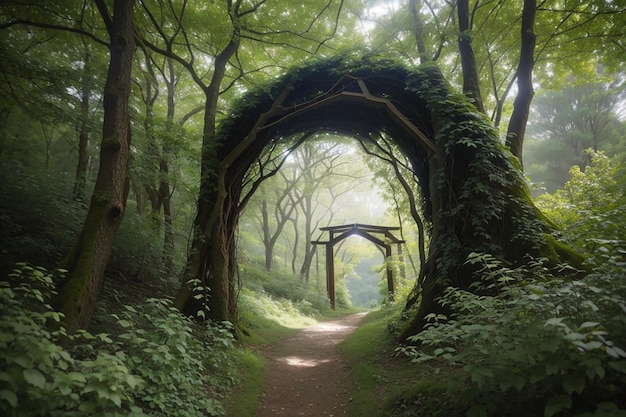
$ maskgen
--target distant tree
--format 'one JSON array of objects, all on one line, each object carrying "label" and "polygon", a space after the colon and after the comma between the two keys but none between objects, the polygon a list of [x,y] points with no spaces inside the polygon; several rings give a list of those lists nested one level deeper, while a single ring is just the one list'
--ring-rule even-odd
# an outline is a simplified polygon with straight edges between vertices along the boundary
[{"label": "distant tree", "polygon": [[[558,86],[564,82],[563,77],[572,72],[581,77],[594,78],[596,65],[601,62],[615,74],[624,70],[624,60],[619,58],[625,51],[626,8],[619,3],[586,1],[565,4],[552,0],[526,0],[521,9],[519,3],[511,2],[466,1],[440,2],[429,0],[398,2],[379,1],[369,2],[365,10],[377,10],[378,14],[368,18],[374,27],[367,40],[373,50],[377,53],[398,57],[409,63],[435,61],[450,80],[465,91],[481,110],[480,101],[496,127],[502,128],[512,153],[521,160],[529,105],[533,96],[533,83]],[[388,8],[388,13],[380,13],[380,8]],[[508,127],[501,125],[509,119]],[[515,93],[513,107],[510,101]]]},{"label": "distant tree", "polygon": [[620,118],[620,106],[624,96],[622,84],[618,82],[576,84],[559,90],[543,90],[536,98],[533,105],[532,117],[528,125],[529,140],[525,152],[532,163],[526,169],[532,181],[542,183],[548,192],[554,192],[557,188],[561,188],[570,177],[570,168],[575,165],[584,171],[591,161],[591,154],[586,150],[602,151],[611,156],[626,146],[626,125]]}]

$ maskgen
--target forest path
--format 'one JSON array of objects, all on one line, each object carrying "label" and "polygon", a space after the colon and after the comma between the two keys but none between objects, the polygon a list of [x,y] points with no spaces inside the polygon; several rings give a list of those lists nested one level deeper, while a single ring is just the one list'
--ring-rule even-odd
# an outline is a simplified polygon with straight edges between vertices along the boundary
[{"label": "forest path", "polygon": [[350,366],[339,352],[338,344],[357,328],[365,313],[356,313],[331,321],[320,323],[305,329],[279,344],[267,347],[264,352],[267,361],[268,371],[265,381],[263,395],[256,412],[256,417],[279,417],[321,416],[335,417],[348,415],[348,405],[351,400],[352,385],[348,376]]}]

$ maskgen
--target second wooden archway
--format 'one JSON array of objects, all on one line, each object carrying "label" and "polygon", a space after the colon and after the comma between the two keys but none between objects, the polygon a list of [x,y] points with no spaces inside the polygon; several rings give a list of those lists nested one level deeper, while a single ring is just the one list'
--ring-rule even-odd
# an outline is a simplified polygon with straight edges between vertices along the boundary
[{"label": "second wooden archway", "polygon": [[[397,244],[398,255],[402,255],[402,248],[401,246],[404,242],[393,235],[392,230],[399,230],[399,227],[393,227],[369,225],[355,223],[347,225],[320,227],[321,232],[328,232],[328,241],[312,241],[311,243],[317,245],[325,245],[326,265],[326,281],[327,291],[330,302],[331,308],[335,310],[336,304],[335,282],[334,265],[334,245],[340,241],[352,235],[358,235],[372,242],[384,251],[385,260],[392,256],[392,244]],[[386,271],[388,291],[389,297],[392,298],[395,291],[394,284],[393,271],[388,263]]]}]

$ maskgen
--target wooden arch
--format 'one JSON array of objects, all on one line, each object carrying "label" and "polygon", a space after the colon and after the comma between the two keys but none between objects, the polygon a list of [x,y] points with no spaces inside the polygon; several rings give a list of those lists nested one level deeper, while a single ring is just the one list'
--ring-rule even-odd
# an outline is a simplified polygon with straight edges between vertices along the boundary
[{"label": "wooden arch", "polygon": [[407,309],[419,302],[418,310],[405,330],[404,337],[422,329],[433,312],[449,313],[437,300],[450,285],[472,291],[475,286],[477,266],[465,261],[471,253],[489,253],[513,266],[525,262],[527,255],[546,258],[555,265],[565,259],[573,259],[579,266],[583,261],[551,236],[552,226],[533,204],[523,175],[510,153],[501,145],[498,133],[486,118],[464,96],[453,91],[437,67],[431,64],[409,69],[390,61],[342,56],[327,59],[292,70],[269,85],[262,86],[241,97],[222,121],[217,132],[209,129],[203,135],[200,190],[190,253],[175,304],[183,313],[194,317],[208,309],[207,318],[237,322],[238,267],[237,262],[237,230],[239,218],[247,202],[262,180],[273,174],[250,175],[268,169],[262,157],[269,145],[291,141],[290,149],[316,132],[330,132],[358,138],[373,144],[384,135],[392,140],[408,159],[422,192],[425,221],[429,226],[429,245],[416,285],[407,302]]},{"label": "wooden arch", "polygon": [[[335,310],[336,304],[335,282],[334,265],[334,245],[340,241],[352,235],[358,235],[368,240],[384,250],[384,255],[386,260],[392,256],[392,244],[397,244],[398,255],[402,255],[402,244],[406,242],[397,238],[392,234],[392,230],[399,230],[399,227],[392,227],[369,225],[356,223],[348,225],[321,227],[320,230],[324,232],[328,232],[328,241],[312,241],[311,243],[315,245],[325,245],[326,267],[326,286],[331,308]],[[392,269],[388,263],[386,271],[388,291],[389,296],[392,300],[395,290]],[[380,237],[375,235],[383,235]]]},{"label": "wooden arch", "polygon": [[[412,168],[419,180],[427,218],[431,212],[430,196],[432,160],[440,160],[441,150],[435,140],[435,131],[428,103],[417,90],[408,88],[411,77],[430,78],[428,74],[421,74],[390,62],[335,58],[321,61],[317,64],[295,69],[279,79],[273,84],[248,93],[233,107],[216,132],[205,132],[202,151],[201,180],[196,218],[194,222],[195,232],[185,274],[175,300],[175,305],[187,315],[195,316],[199,310],[207,310],[210,319],[237,321],[237,228],[240,214],[263,178],[272,175],[262,159],[267,148],[278,142],[285,143],[292,142],[289,148],[294,149],[300,141],[317,132],[338,134],[373,143],[384,135],[390,138],[408,158]],[[441,84],[440,72],[434,71],[433,83]],[[197,289],[208,288],[207,297],[196,293]],[[304,133],[303,139],[294,139]],[[194,281],[195,287],[187,283]]]}]

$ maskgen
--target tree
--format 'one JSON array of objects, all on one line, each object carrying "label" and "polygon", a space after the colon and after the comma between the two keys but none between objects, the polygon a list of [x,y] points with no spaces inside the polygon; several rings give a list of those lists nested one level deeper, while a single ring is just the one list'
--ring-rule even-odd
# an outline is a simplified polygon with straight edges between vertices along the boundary
[{"label": "tree", "polygon": [[110,60],[104,94],[104,116],[100,156],[100,166],[89,209],[81,233],[70,254],[60,263],[59,267],[68,271],[59,285],[59,293],[55,302],[59,310],[65,315],[64,322],[68,332],[73,332],[80,328],[85,328],[94,310],[97,296],[104,282],[104,271],[110,255],[113,241],[125,212],[128,189],[128,163],[130,143],[130,123],[128,111],[128,104],[131,87],[131,71],[135,47],[134,28],[134,1],[115,0],[112,16],[103,0],[97,0],[97,5],[110,36]]},{"label": "tree", "polygon": [[[521,15],[518,3],[506,2],[464,1],[443,3],[427,0],[420,2],[410,0],[374,20],[378,23],[370,36],[372,48],[377,53],[399,56],[408,63],[431,60],[437,62],[450,80],[476,97],[482,92],[484,109],[496,127],[500,127],[512,110],[510,104],[511,94],[515,92],[517,101],[506,131],[509,146],[520,161],[528,108],[533,96],[532,83],[540,83],[546,86],[563,81],[563,77],[574,71],[577,76],[593,78],[599,61],[617,73],[623,69],[623,61],[616,62],[615,57],[626,49],[624,42],[625,15],[623,6],[612,2],[601,3],[587,1],[563,5],[551,0],[525,2]],[[463,71],[457,71],[460,60]],[[374,2],[370,8],[384,2]],[[472,54],[477,65],[472,65]],[[476,87],[476,74],[479,83]]]},{"label": "tree", "polygon": [[[151,50],[174,58],[189,71],[195,82],[203,89],[205,100],[200,192],[197,215],[194,224],[194,236],[190,254],[175,304],[185,314],[195,316],[199,310],[204,312],[209,302],[209,316],[214,319],[236,321],[237,317],[234,281],[236,266],[224,252],[235,253],[235,236],[228,231],[233,231],[238,219],[227,214],[228,219],[220,219],[214,196],[226,193],[222,183],[215,187],[217,176],[214,167],[220,163],[215,152],[221,145],[216,138],[216,123],[219,97],[222,92],[222,84],[229,68],[235,71],[233,78],[238,79],[246,73],[239,60],[235,59],[233,65],[229,67],[231,59],[238,58],[238,52],[243,41],[268,45],[268,50],[284,44],[298,50],[318,50],[334,36],[343,1],[322,1],[318,12],[311,19],[307,14],[310,9],[300,7],[292,8],[290,13],[264,7],[266,0],[247,6],[242,0],[228,2],[225,12],[230,23],[229,36],[225,43],[220,39],[221,46],[214,48],[212,71],[209,84],[204,82],[203,75],[195,66],[196,45],[187,37],[183,20],[185,8],[180,9],[180,13],[171,15],[175,27],[170,36],[162,29],[156,31],[166,46],[162,48],[150,43]],[[178,38],[182,40],[187,59],[175,53],[173,46]],[[155,27],[161,27],[153,12],[144,7]],[[211,293],[210,297],[195,297],[194,288],[202,289],[202,294],[208,295],[208,288]],[[298,29],[304,20],[310,24],[304,29]],[[319,35],[314,35],[313,28],[318,28]],[[289,29],[280,28],[277,24],[282,24]],[[201,285],[190,286],[189,281]],[[307,16],[299,21],[296,16]],[[313,8],[319,4],[310,4]]]},{"label": "tree", "polygon": [[484,107],[482,101],[482,97],[480,89],[479,76],[474,52],[472,46],[472,29],[470,19],[469,0],[458,0],[457,4],[459,32],[459,37],[458,44],[463,76],[463,90],[472,100],[478,110],[484,113]]},{"label": "tree", "polygon": [[523,161],[522,154],[526,128],[526,125],[528,121],[530,105],[534,94],[533,83],[533,71],[535,63],[535,48],[536,42],[535,23],[537,8],[537,0],[524,0],[521,24],[521,41],[519,62],[515,77],[517,80],[518,91],[513,104],[513,110],[507,131],[505,144],[518,159],[523,169]]},{"label": "tree", "polygon": [[590,154],[585,150],[604,151],[611,157],[623,146],[624,122],[620,121],[619,108],[623,95],[623,89],[618,81],[610,82],[578,83],[571,79],[572,85],[559,90],[543,90],[536,98],[532,107],[533,114],[528,127],[529,141],[524,151],[532,162],[526,170],[532,180],[543,184],[549,192],[553,192],[568,180],[570,168],[575,165],[584,171],[590,160]]}]

